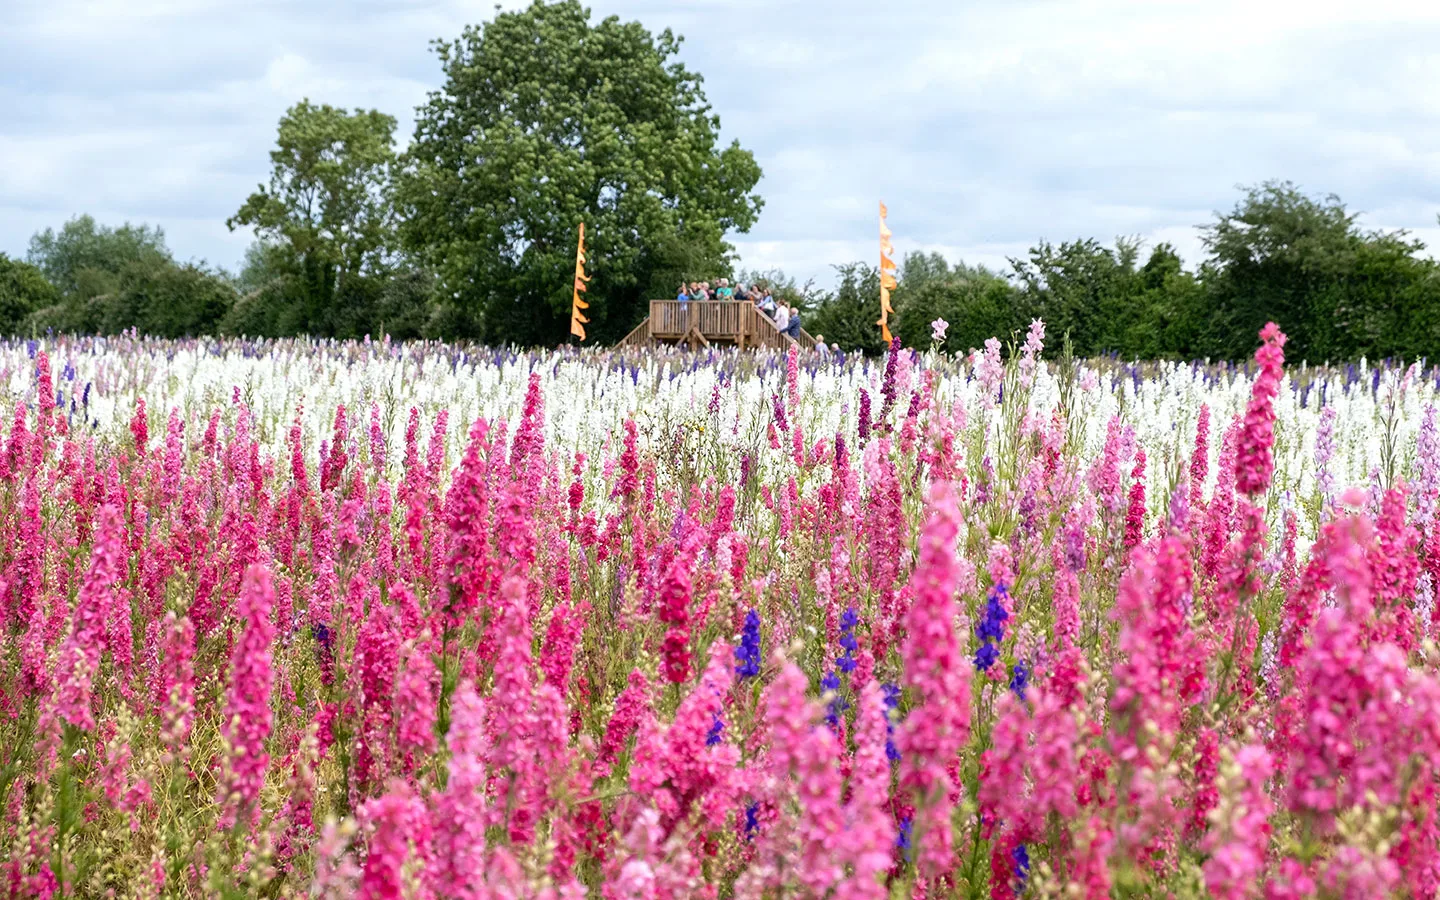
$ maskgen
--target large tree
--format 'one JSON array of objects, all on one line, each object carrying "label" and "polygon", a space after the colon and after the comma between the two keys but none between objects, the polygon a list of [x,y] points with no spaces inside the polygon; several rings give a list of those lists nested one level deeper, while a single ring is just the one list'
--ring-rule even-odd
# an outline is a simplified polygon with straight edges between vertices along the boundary
[{"label": "large tree", "polygon": [[667,30],[655,37],[640,24],[611,17],[592,25],[589,11],[576,1],[537,2],[520,12],[499,13],[489,24],[467,28],[458,40],[435,43],[447,81],[421,109],[400,185],[407,243],[435,264],[459,319],[487,340],[552,344],[566,336],[577,225],[587,225],[591,338],[614,339],[642,318],[646,298],[670,295],[680,274],[702,277],[729,269],[727,231],[748,231],[762,206],[753,191],[761,172],[752,155],[735,143],[719,147],[719,119],[707,104],[699,76],[675,60],[681,40]]},{"label": "large tree", "polygon": [[253,226],[269,252],[267,259],[276,273],[291,282],[286,289],[299,307],[296,324],[308,330],[323,331],[322,325],[346,280],[380,273],[387,265],[394,243],[394,221],[391,197],[395,118],[376,111],[348,111],[325,105],[313,105],[307,99],[288,110],[280,120],[269,185],[259,185],[227,223],[230,228]]}]

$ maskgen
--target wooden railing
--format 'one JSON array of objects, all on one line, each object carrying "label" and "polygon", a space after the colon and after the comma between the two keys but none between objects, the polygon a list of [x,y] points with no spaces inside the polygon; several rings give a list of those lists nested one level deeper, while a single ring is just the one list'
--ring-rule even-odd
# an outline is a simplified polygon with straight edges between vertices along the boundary
[{"label": "wooden railing", "polygon": [[681,341],[696,330],[707,342],[729,343],[741,347],[764,347],[783,350],[794,343],[808,350],[814,347],[814,338],[801,329],[798,339],[793,339],[778,330],[772,320],[748,301],[690,301],[683,304],[675,300],[651,300],[648,327],[650,338],[663,341]]},{"label": "wooden railing", "polygon": [[782,350],[794,345],[806,350],[815,348],[815,339],[802,328],[797,339],[781,333],[772,320],[748,301],[689,301],[684,305],[674,300],[651,300],[650,315],[619,342],[619,346],[646,346],[656,342],[687,344],[691,346],[707,346],[716,343],[745,348],[759,347]]}]

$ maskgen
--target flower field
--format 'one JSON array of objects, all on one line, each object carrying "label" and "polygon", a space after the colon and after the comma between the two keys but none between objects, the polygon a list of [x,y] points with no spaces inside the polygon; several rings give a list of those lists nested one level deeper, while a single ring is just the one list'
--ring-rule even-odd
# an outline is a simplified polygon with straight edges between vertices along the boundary
[{"label": "flower field", "polygon": [[1440,577],[1440,370],[1421,366],[1284,367],[1284,335],[1268,327],[1249,366],[1042,360],[1039,322],[1021,346],[960,356],[895,349],[881,359],[572,350],[530,354],[437,344],[66,339],[0,343],[0,807],[0,890],[14,897],[743,898],[1435,897],[1440,889],[1440,624],[1434,600]]}]

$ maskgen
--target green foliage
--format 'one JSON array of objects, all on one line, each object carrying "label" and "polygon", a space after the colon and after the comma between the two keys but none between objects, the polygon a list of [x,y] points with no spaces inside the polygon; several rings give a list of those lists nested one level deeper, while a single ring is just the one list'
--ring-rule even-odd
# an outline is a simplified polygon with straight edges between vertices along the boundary
[{"label": "green foliage", "polygon": [[1125,330],[1135,318],[1134,302],[1140,291],[1137,265],[1139,242],[1121,239],[1114,249],[1104,247],[1092,238],[1055,245],[1043,241],[1030,251],[1028,259],[1011,261],[1023,300],[1023,315],[1044,320],[1048,331],[1057,334],[1070,333],[1075,344],[1084,353],[1122,349]]},{"label": "green foliage", "polygon": [[393,232],[390,178],[394,157],[394,118],[374,110],[349,112],[326,105],[316,106],[304,99],[280,118],[276,150],[271,152],[272,168],[270,184],[258,186],[227,224],[232,229],[241,226],[253,226],[262,239],[286,247],[296,259],[312,258],[335,269],[338,276],[373,271],[381,266]]},{"label": "green foliage", "polygon": [[748,286],[764,284],[776,302],[794,306],[807,316],[815,310],[817,304],[823,300],[824,295],[816,289],[812,280],[802,284],[779,268],[774,268],[767,270],[740,270],[736,276],[735,280]]},{"label": "green foliage", "polygon": [[89,298],[112,292],[118,284],[119,275],[127,266],[137,263],[155,264],[173,261],[161,228],[144,225],[134,226],[127,223],[118,228],[99,226],[90,215],[81,215],[70,220],[57,232],[48,228],[32,237],[27,258],[63,295]]},{"label": "green foliage", "polygon": [[40,269],[22,261],[10,259],[7,255],[0,253],[0,334],[14,334],[22,331],[27,317],[37,310],[58,304],[60,297],[59,291],[47,280]]},{"label": "green foliage", "polygon": [[[305,311],[304,283],[284,272],[261,277],[248,266],[237,280],[242,292],[216,330],[229,336],[280,337],[303,333],[320,334],[341,339],[388,336],[395,340],[413,339],[440,334],[451,335],[443,322],[437,322],[434,279],[423,270],[402,267],[383,276],[352,276],[337,287],[334,302],[319,309],[314,316]],[[264,252],[253,249],[247,258],[253,261],[263,258]]]},{"label": "green foliage", "polygon": [[[1317,361],[1394,356],[1413,359],[1432,354],[1440,342],[1440,264],[1420,255],[1424,245],[1401,232],[1364,232],[1337,198],[1309,198],[1291,184],[1271,182],[1248,190],[1237,206],[1203,231],[1209,256],[1196,271],[1186,271],[1172,245],[1155,246],[1142,266],[1140,243],[1122,238],[1109,248],[1092,239],[1038,244],[1004,276],[962,264],[950,267],[939,254],[910,254],[902,263],[892,331],[908,346],[928,346],[933,319],[948,321],[947,346],[957,351],[980,346],[986,338],[1019,336],[1034,318],[1044,319],[1049,335],[1069,334],[1078,356],[1114,353],[1126,358],[1249,358],[1263,323],[1274,319],[1291,337],[1286,356]],[[854,324],[873,320],[878,312],[878,286],[867,282],[827,317],[854,306],[843,319]]]},{"label": "green foliage", "polygon": [[1199,338],[1205,319],[1206,298],[1203,286],[1194,274],[1184,270],[1179,256],[1171,245],[1163,243],[1154,248],[1149,259],[1139,273],[1138,294],[1128,306],[1130,314],[1121,325],[1116,349],[1124,351],[1123,355],[1135,358],[1194,358],[1200,348]]},{"label": "green foliage", "polygon": [[163,232],[155,226],[126,224],[116,228],[99,225],[88,214],[71,219],[57,232],[49,228],[31,238],[29,259],[54,287],[33,295],[34,300],[25,311],[20,330],[111,334],[132,328],[155,336],[180,337],[214,332],[235,301],[235,290],[226,277],[200,264],[177,264],[166,247]]},{"label": "green foliage", "polygon": [[1211,255],[1205,276],[1211,306],[1203,341],[1214,355],[1235,358],[1245,354],[1246,341],[1269,319],[1281,323],[1289,336],[1287,355],[1317,361],[1358,357],[1433,353],[1440,334],[1440,302],[1434,262],[1416,257],[1423,245],[1401,232],[1365,232],[1337,197],[1310,198],[1289,182],[1269,182],[1248,190],[1234,208],[1205,229],[1204,242]]},{"label": "green foliage", "polygon": [[113,334],[132,328],[146,334],[171,338],[190,337],[216,333],[218,325],[236,301],[236,290],[223,276],[199,265],[149,265],[138,263],[126,268],[121,274],[118,290],[104,306],[99,332]]},{"label": "green foliage", "polygon": [[74,294],[62,303],[38,310],[29,319],[30,329],[95,334],[116,334],[133,328],[144,334],[174,338],[217,333],[219,325],[237,300],[236,290],[226,277],[201,265],[187,264],[177,265],[168,260],[141,260],[130,263],[114,276],[111,291],[96,295]]},{"label": "green foliage", "polygon": [[728,231],[748,231],[762,204],[752,192],[761,172],[751,153],[738,146],[718,147],[719,121],[704,98],[700,77],[674,60],[681,40],[667,30],[654,37],[641,24],[610,17],[596,24],[578,1],[537,2],[522,11],[499,13],[494,20],[435,46],[447,80],[420,110],[399,186],[405,242],[437,270],[450,307],[449,320],[489,340],[528,344],[557,342],[567,333],[577,226],[584,221],[587,231],[591,336],[598,342],[620,337],[643,317],[647,300],[670,295],[682,276],[729,270]]},{"label": "green foliage", "polygon": [[286,316],[307,332],[330,335],[344,293],[363,289],[347,284],[354,279],[385,274],[395,242],[391,180],[394,163],[394,118],[376,111],[348,111],[303,100],[281,117],[269,184],[259,186],[226,224],[231,228],[252,226],[262,240],[255,255],[247,255],[244,280],[251,291],[262,289],[256,278],[286,280],[282,292],[300,309]]},{"label": "green foliage", "polygon": [[884,348],[878,327],[874,324],[878,317],[879,278],[877,269],[867,264],[858,262],[835,267],[841,279],[838,290],[818,303],[806,329],[811,335],[822,334],[827,343],[836,344],[846,351],[862,350],[872,354],[883,352]]},{"label": "green foliage", "polygon": [[[938,254],[911,254],[902,262],[900,286],[893,296],[897,319],[892,325],[892,333],[900,338],[905,346],[924,347],[930,345],[933,320],[942,319],[948,323],[946,346],[955,350],[980,347],[987,338],[1007,335],[1027,324],[1017,307],[1017,290],[1003,277],[982,266],[968,266],[962,263],[950,268]],[[873,303],[878,316],[878,297]]]}]

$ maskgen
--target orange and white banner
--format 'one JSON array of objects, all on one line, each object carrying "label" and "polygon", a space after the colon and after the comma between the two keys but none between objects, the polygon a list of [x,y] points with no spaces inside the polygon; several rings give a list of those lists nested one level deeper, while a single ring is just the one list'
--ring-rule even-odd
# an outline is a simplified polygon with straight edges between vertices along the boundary
[{"label": "orange and white banner", "polygon": [[885,222],[889,211],[882,201],[879,205],[880,258],[879,276],[881,313],[877,324],[882,328],[882,337],[887,346],[892,342],[892,336],[888,328],[888,318],[894,311],[890,301],[890,292],[896,288],[898,284],[895,277],[896,266],[893,260],[894,249],[891,240],[892,233]]},{"label": "orange and white banner", "polygon": [[584,272],[585,255],[584,246],[584,226],[582,221],[579,226],[579,237],[577,249],[572,302],[572,315],[570,333],[576,336],[582,341],[586,340],[586,333],[583,325],[590,321],[581,311],[588,308],[590,304],[581,298],[581,293],[586,291],[586,283],[589,279]]}]

